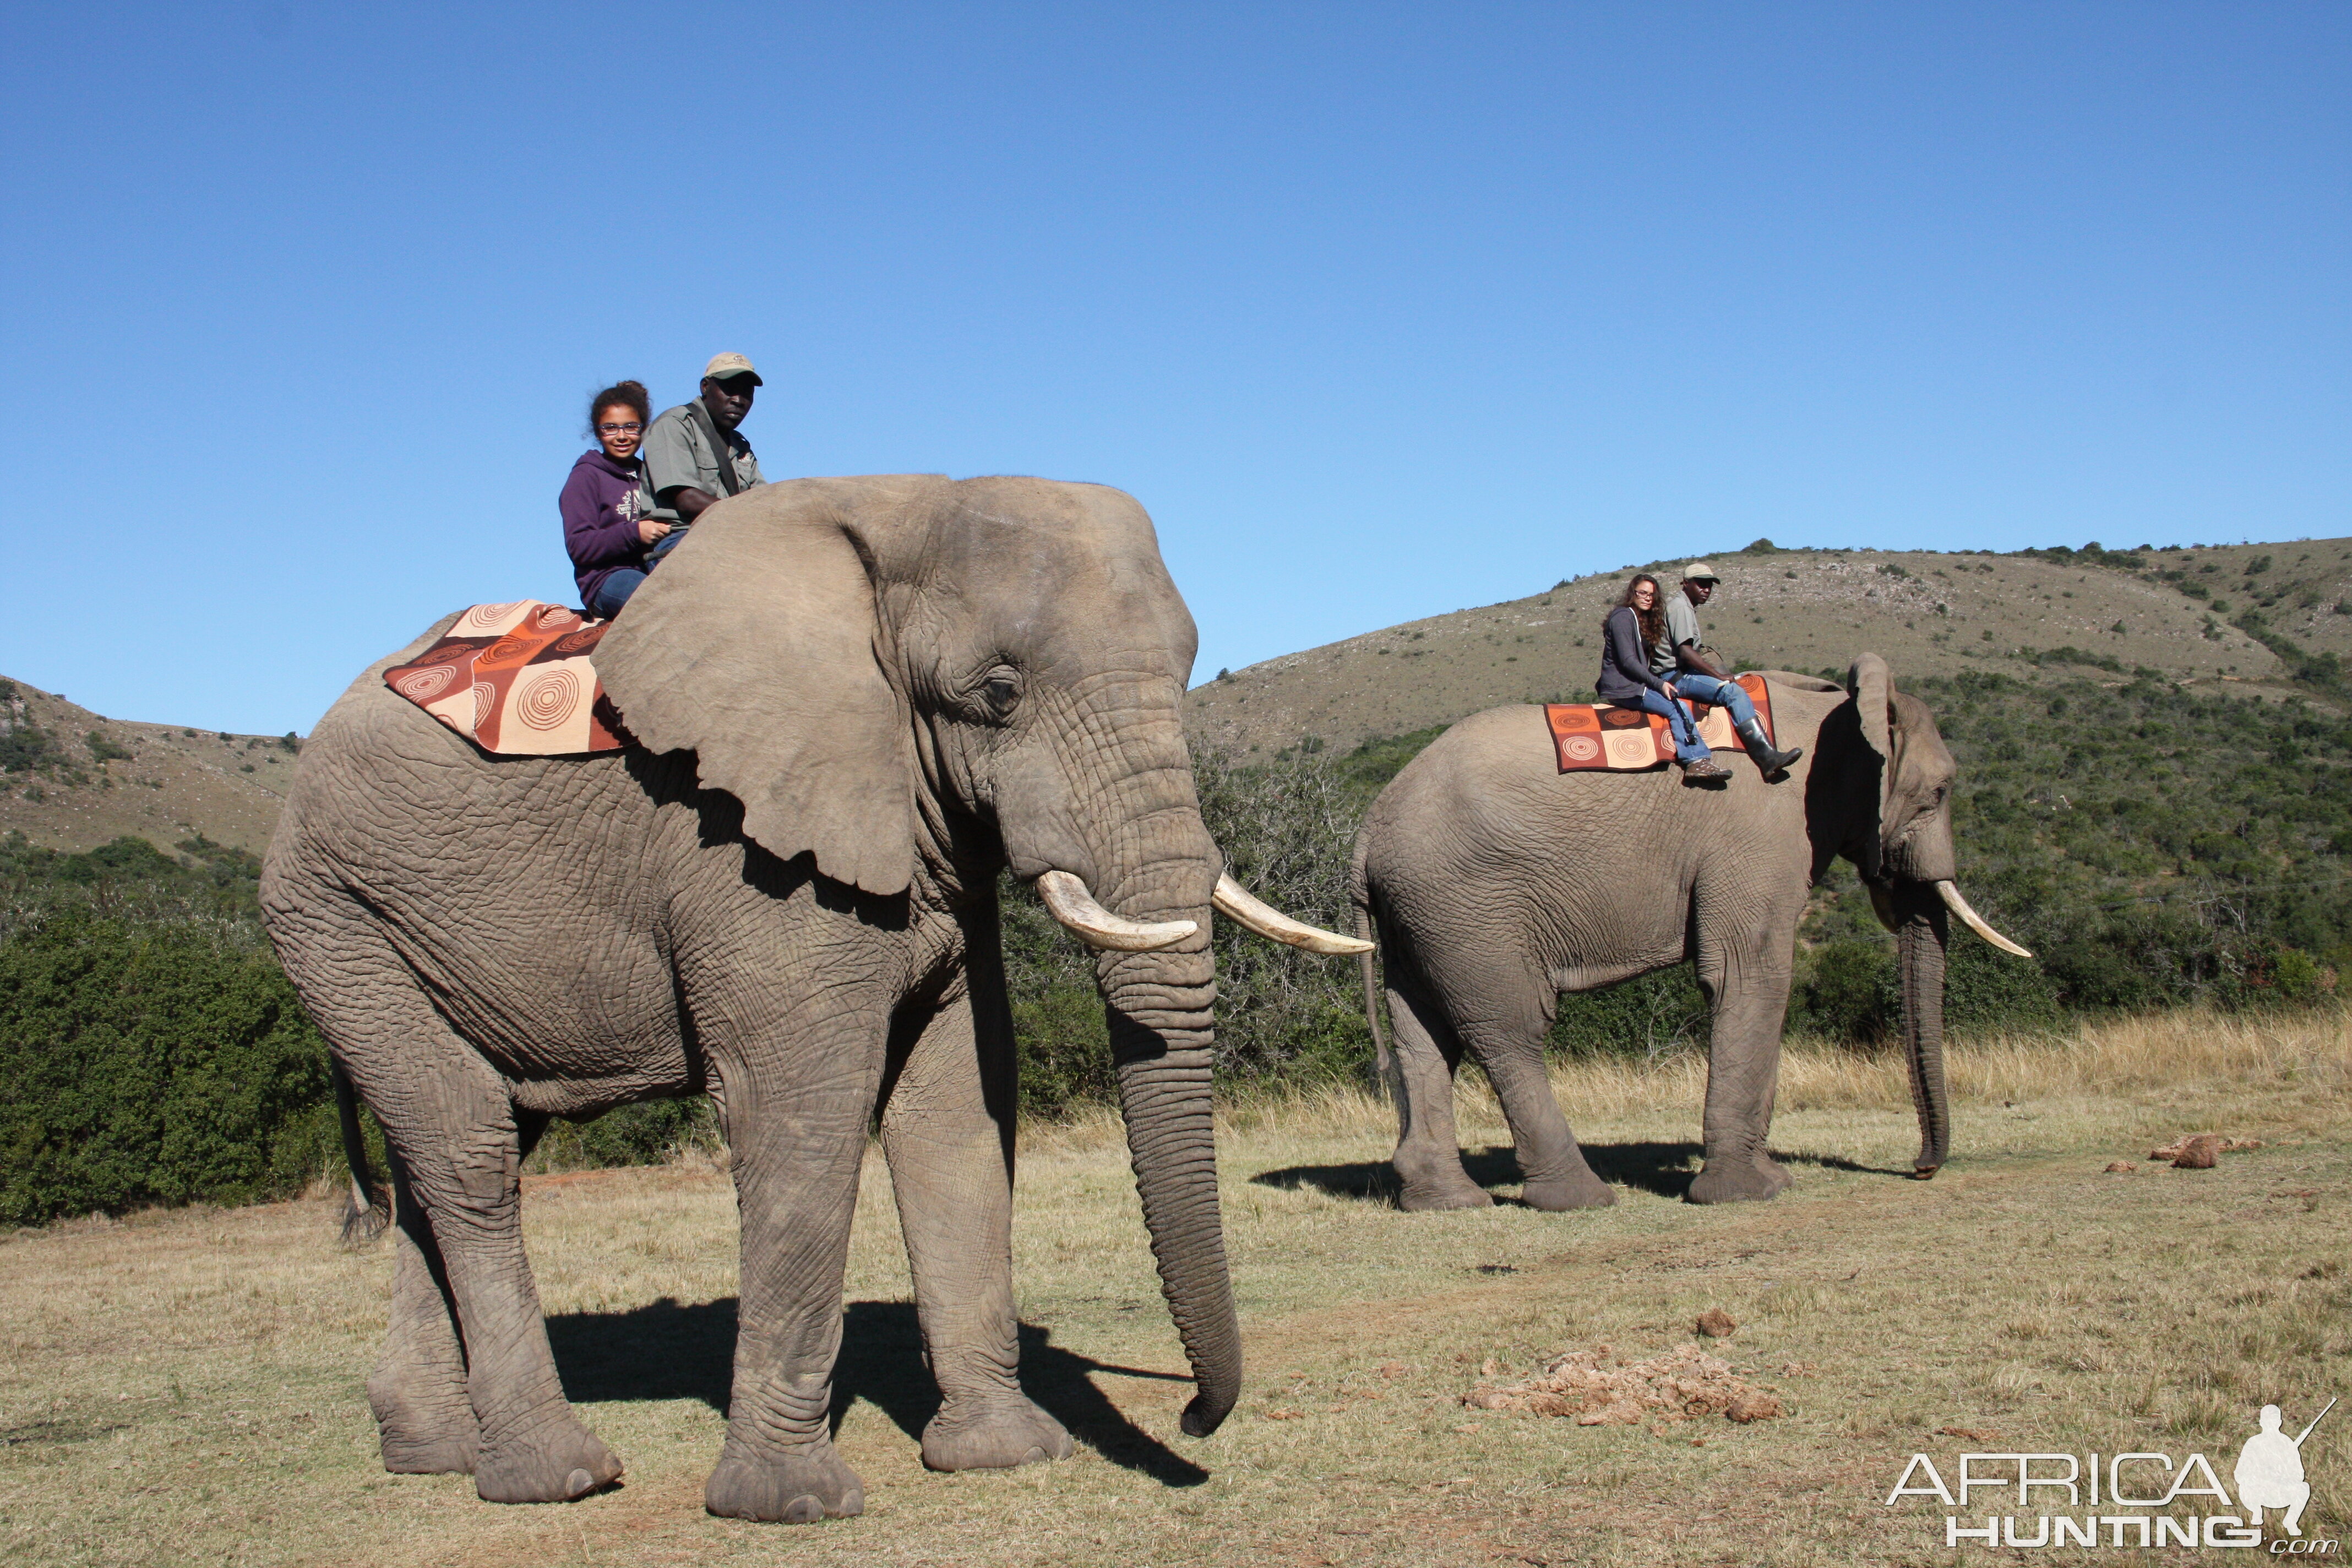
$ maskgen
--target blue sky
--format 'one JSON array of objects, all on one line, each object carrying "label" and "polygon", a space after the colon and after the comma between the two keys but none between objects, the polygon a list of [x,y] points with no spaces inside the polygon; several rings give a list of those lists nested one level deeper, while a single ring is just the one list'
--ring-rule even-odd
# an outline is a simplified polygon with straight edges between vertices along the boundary
[{"label": "blue sky", "polygon": [[1203,635],[1197,677],[1401,620],[1522,595],[1579,572],[1747,542],[1996,549],[2352,534],[2352,5],[2318,4],[1120,6],[10,6],[0,63],[0,410],[21,438],[0,669],[108,714],[270,732],[308,728],[362,666],[464,603],[572,594],[553,508],[595,386],[631,374],[677,402],[712,352],[746,352],[769,379],[746,427],[770,473],[1027,472],[1120,485],[1146,504]]}]

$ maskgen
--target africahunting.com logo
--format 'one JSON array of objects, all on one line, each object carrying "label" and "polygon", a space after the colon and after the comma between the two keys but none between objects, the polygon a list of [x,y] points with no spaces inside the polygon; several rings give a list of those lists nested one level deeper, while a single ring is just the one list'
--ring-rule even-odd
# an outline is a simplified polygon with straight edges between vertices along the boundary
[{"label": "africahunting.com logo", "polygon": [[[2303,1524],[2312,1489],[2305,1474],[2303,1444],[2336,1403],[2333,1398],[2298,1434],[2288,1436],[2280,1406],[2264,1405],[2256,1416],[2257,1430],[2242,1445],[2227,1488],[2203,1453],[2190,1453],[2179,1460],[2163,1452],[2088,1453],[1962,1452],[1949,1481],[1928,1455],[1916,1452],[1885,1500],[1887,1507],[1905,1507],[1908,1499],[1933,1499],[1944,1506],[1943,1536],[1945,1546],[2156,1548],[2261,1548],[2281,1556],[2340,1556],[2339,1542],[2305,1534]],[[2014,1512],[1973,1512],[1974,1509],[2008,1504],[2014,1498]]]}]

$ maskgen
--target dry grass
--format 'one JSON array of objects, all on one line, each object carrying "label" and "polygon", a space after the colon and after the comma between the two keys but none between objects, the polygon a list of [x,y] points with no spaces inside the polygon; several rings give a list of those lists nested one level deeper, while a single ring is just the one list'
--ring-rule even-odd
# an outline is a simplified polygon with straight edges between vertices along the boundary
[{"label": "dry grass", "polygon": [[[1402,1215],[1385,1201],[1390,1111],[1360,1094],[1259,1100],[1228,1108],[1222,1144],[1230,1239],[1250,1351],[1249,1391],[1223,1432],[1203,1443],[1173,1435],[1188,1386],[1151,1272],[1115,1121],[1035,1128],[1025,1140],[1017,1241],[1030,1386],[1082,1439],[1073,1461],[1010,1474],[930,1477],[911,1436],[929,1412],[885,1172],[871,1165],[852,1256],[840,1445],[868,1483],[865,1519],[798,1531],[709,1520],[698,1500],[720,1434],[735,1293],[731,1194],[720,1172],[694,1166],[535,1179],[528,1190],[531,1242],[567,1386],[631,1468],[623,1489],[567,1507],[495,1509],[457,1478],[390,1478],[377,1469],[361,1384],[382,1327],[388,1258],[335,1251],[327,1202],[170,1213],[16,1233],[0,1241],[0,1548],[13,1563],[1361,1563],[1946,1562],[1939,1508],[1880,1506],[1909,1452],[2204,1450],[2223,1474],[2265,1398],[2299,1422],[2352,1379],[2343,1207],[2352,1194],[2352,1038],[2340,1022],[2273,1024],[2188,1017],[2118,1025],[2061,1042],[1991,1041],[1955,1052],[1959,1159],[1930,1184],[1902,1178],[1915,1136],[1897,1064],[1805,1048],[1787,1058],[1778,1136],[1799,1185],[1775,1204],[1706,1210],[1678,1203],[1696,1131],[1697,1064],[1576,1064],[1558,1076],[1573,1123],[1622,1200],[1605,1213]],[[1604,1342],[1633,1359],[1673,1350],[1710,1306],[1742,1325],[1707,1348],[1785,1404],[1780,1420],[1625,1426],[1464,1409],[1463,1392]],[[2329,1419],[2308,1446],[2314,1534],[2340,1536],[2352,1503],[2352,1424]],[[2200,1130],[2264,1140],[2206,1173],[2146,1164],[2150,1142]],[[1503,1137],[1491,1100],[1465,1084],[1461,1114],[1473,1150]],[[1507,1197],[1508,1157],[1482,1151],[1472,1169]]]}]

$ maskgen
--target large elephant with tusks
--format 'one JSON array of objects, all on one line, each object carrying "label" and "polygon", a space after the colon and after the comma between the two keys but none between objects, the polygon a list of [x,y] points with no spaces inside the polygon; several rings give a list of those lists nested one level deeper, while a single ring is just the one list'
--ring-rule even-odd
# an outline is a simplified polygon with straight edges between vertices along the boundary
[{"label": "large elephant with tusks", "polygon": [[[1500,707],[1460,721],[1400,772],[1370,810],[1357,839],[1352,886],[1360,931],[1377,931],[1396,1047],[1384,1062],[1401,1117],[1393,1163],[1408,1210],[1483,1206],[1492,1200],[1465,1173],[1455,1141],[1452,1077],[1466,1052],[1486,1070],[1511,1128],[1530,1206],[1560,1209],[1607,1205],[1615,1195],[1589,1166],[1549,1085],[1543,1050],[1559,998],[1689,961],[1712,1013],[1702,1168],[1688,1191],[1695,1203],[1771,1198],[1790,1179],[1767,1149],[1797,930],[1811,888],[1838,857],[1856,866],[1880,919],[1898,938],[1904,1043],[1922,1137],[1914,1172],[1930,1176],[1948,1157],[1950,1121],[1943,1063],[1943,986],[1951,915],[2004,951],[2031,957],[1979,919],[1959,892],[1950,812],[1956,763],[1925,704],[1897,690],[1884,659],[1867,652],[1854,660],[1845,688],[1812,677],[1766,670],[1779,746],[1802,746],[1808,756],[1774,783],[1741,759],[1721,789],[1685,789],[1669,772],[1560,772],[1541,707]],[[1380,1038],[1371,957],[1363,960],[1368,1013]]]},{"label": "large elephant with tusks", "polygon": [[390,1470],[471,1473],[487,1500],[571,1499],[612,1482],[623,1467],[564,1400],[521,1239],[518,1168],[551,1118],[707,1090],[729,1145],[740,1215],[740,1322],[725,1447],[705,1490],[713,1513],[794,1522],[859,1513],[863,1489],[828,1438],[845,1255],[862,1152],[877,1107],[940,1408],[922,1436],[922,1458],[938,1469],[1010,1466],[1068,1453],[1068,1436],[1019,1390],[1009,1236],[1015,1081],[995,889],[1007,866],[1094,948],[1142,1207],[1167,1299],[1197,1384],[1182,1428],[1210,1434],[1237,1400],[1242,1357],[1222,1237],[1212,1136],[1213,904],[1280,940],[1349,951],[1349,941],[1289,922],[1233,885],[1201,819],[1179,718],[1196,636],[1140,506],[1114,489],[1028,479],[907,477],[793,480],[713,506],[604,637],[596,665],[635,743],[596,757],[492,758],[384,687],[382,670],[428,647],[445,623],[358,679],[311,737],[264,868],[263,903],[278,955],[390,1145],[396,1258],[390,1333],[367,1388]]}]

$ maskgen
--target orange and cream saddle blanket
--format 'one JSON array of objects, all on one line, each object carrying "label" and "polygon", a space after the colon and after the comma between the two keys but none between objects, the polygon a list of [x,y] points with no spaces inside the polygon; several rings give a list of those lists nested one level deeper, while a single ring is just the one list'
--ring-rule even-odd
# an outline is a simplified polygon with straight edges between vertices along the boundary
[{"label": "orange and cream saddle blanket", "polygon": [[558,755],[612,752],[627,745],[626,732],[601,686],[590,656],[612,622],[585,619],[576,611],[535,600],[471,606],[423,656],[384,671],[389,688],[491,754]]},{"label": "orange and cream saddle blanket", "polygon": [[[1643,710],[1605,704],[1546,704],[1545,710],[1559,771],[1646,771],[1675,761],[1675,749],[1666,719]],[[1699,736],[1713,751],[1739,752],[1743,748],[1725,708],[1693,701],[1687,704],[1696,719]],[[1777,743],[1768,685],[1759,674],[1744,674],[1734,679],[1751,700],[1766,734]]]}]

